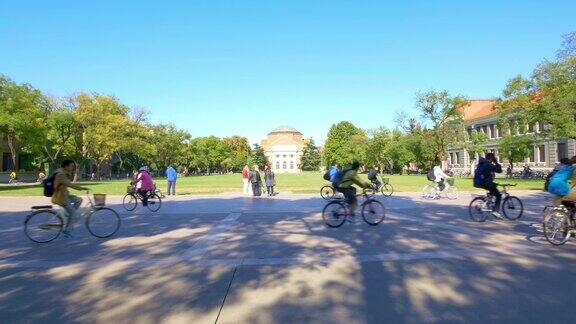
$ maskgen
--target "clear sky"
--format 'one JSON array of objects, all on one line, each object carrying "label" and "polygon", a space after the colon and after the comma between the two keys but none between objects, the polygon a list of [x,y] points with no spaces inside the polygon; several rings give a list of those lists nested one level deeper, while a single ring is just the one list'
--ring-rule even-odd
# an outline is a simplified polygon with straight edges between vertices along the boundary
[{"label": "clear sky", "polygon": [[197,136],[212,134],[219,136],[241,134],[255,142],[279,125],[291,125],[322,143],[331,124],[341,120],[349,120],[361,127],[393,126],[394,111],[412,111],[416,91],[441,88],[472,98],[491,98],[499,95],[508,79],[517,74],[527,74],[546,57],[553,57],[563,34],[576,30],[576,1],[425,1],[299,0],[221,1],[217,0],[165,1],[26,1],[0,0],[0,72],[19,82],[28,82],[52,95],[63,96],[78,91],[93,91],[114,95],[127,105],[147,108],[151,113],[151,122],[171,122]]}]

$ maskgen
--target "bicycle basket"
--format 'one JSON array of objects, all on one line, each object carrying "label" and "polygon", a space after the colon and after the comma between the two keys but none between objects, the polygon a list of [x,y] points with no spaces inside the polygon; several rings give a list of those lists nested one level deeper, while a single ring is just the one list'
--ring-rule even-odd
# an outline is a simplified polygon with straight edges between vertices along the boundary
[{"label": "bicycle basket", "polygon": [[95,194],[93,195],[94,201],[94,206],[100,207],[105,206],[106,198],[106,194]]},{"label": "bicycle basket", "polygon": [[454,178],[450,178],[449,180],[448,178],[446,182],[451,186],[453,186],[455,181]]},{"label": "bicycle basket", "polygon": [[136,190],[134,186],[127,186],[127,194],[133,194],[137,191]]},{"label": "bicycle basket", "polygon": [[388,178],[383,178],[382,181],[383,179],[383,184],[389,184],[390,179]]}]

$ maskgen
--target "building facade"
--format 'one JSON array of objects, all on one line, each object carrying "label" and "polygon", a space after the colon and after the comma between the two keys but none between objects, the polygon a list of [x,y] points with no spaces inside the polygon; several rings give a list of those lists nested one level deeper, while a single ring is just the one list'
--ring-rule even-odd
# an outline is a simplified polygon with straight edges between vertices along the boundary
[{"label": "building facade", "polygon": [[301,172],[300,163],[301,158],[304,148],[308,141],[302,137],[304,135],[294,128],[289,126],[282,126],[275,129],[268,134],[266,138],[261,141],[261,145],[269,162],[272,169],[275,173],[294,173]]},{"label": "building facade", "polygon": [[[5,134],[0,133],[0,151],[2,158],[0,161],[0,172],[6,172],[10,171],[14,169],[13,162],[12,155],[10,152],[6,138]],[[17,157],[17,164],[18,162],[18,155]]]},{"label": "building facade", "polygon": [[[496,101],[492,100],[471,100],[469,106],[462,107],[462,111],[467,129],[468,133],[477,132],[487,134],[488,140],[486,147],[486,152],[491,152],[495,153],[501,163],[508,163],[508,161],[500,158],[498,150],[498,140],[504,135],[498,126],[498,113],[494,108]],[[570,157],[576,155],[576,141],[572,140],[555,140],[545,139],[532,148],[532,152],[527,156],[523,162],[513,164],[515,168],[521,168],[525,165],[529,166],[533,169],[550,170],[558,163],[561,158]],[[478,160],[478,156],[474,157],[470,157],[465,149],[449,149],[447,163],[452,170],[469,171],[475,167],[471,164]],[[544,129],[544,124],[533,124],[526,127],[526,134],[532,133],[536,134],[541,133]]]}]

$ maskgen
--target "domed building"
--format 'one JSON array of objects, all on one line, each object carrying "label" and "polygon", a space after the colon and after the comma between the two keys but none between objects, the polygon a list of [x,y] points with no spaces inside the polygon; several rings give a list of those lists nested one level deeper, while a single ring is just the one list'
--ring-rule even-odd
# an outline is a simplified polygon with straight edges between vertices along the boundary
[{"label": "domed building", "polygon": [[296,173],[301,171],[300,166],[300,161],[304,148],[308,141],[302,137],[304,135],[294,128],[289,126],[281,126],[271,131],[266,138],[261,141],[261,145],[270,164],[272,169],[276,173]]}]

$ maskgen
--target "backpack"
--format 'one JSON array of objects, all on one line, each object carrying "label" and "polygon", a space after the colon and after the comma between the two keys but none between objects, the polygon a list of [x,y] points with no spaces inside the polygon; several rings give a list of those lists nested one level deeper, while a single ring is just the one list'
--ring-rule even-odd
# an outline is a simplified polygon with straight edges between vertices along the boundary
[{"label": "backpack", "polygon": [[427,179],[430,181],[435,181],[436,179],[434,171],[434,169],[430,169],[432,170],[428,171],[427,175]]},{"label": "backpack", "polygon": [[330,170],[328,170],[324,173],[323,178],[324,180],[329,181],[330,181]]},{"label": "backpack", "polygon": [[544,187],[544,191],[547,192],[548,192],[548,188],[551,180],[553,176],[554,176],[557,171],[558,170],[555,170],[553,171],[547,175],[545,180]]},{"label": "backpack", "polygon": [[43,182],[43,188],[44,196],[47,197],[52,197],[56,188],[54,187],[55,181],[56,173],[53,173],[52,175],[46,178]]},{"label": "backpack", "polygon": [[347,172],[353,170],[350,168],[346,168],[348,169],[339,170],[336,174],[332,183],[332,185],[335,189],[339,188],[339,187],[342,182],[344,177]]}]

